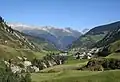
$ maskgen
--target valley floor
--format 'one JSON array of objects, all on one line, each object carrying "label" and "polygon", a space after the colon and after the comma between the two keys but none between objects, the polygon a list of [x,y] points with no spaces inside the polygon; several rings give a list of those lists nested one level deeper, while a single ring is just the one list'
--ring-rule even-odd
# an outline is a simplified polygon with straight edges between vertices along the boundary
[{"label": "valley floor", "polygon": [[35,82],[120,82],[120,70],[115,70],[105,71],[101,72],[103,71],[83,71],[71,70],[67,70],[69,71],[64,71],[53,73],[34,73],[30,74],[32,75],[32,81]]},{"label": "valley floor", "polygon": [[86,64],[88,60],[79,60],[71,59],[69,60],[65,63],[65,64],[52,67],[48,68],[47,68],[43,70],[39,73],[32,73],[31,76],[33,82],[120,82],[120,70],[116,70],[102,71],[82,71],[76,70],[77,68]]}]

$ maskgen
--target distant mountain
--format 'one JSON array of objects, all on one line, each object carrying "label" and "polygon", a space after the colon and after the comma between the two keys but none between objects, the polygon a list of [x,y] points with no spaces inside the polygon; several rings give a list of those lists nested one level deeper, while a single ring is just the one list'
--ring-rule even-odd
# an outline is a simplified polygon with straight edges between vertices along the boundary
[{"label": "distant mountain", "polygon": [[34,43],[34,45],[38,47],[40,50],[53,51],[57,50],[57,49],[53,43],[49,42],[43,38],[33,36],[29,35],[25,35],[28,39],[29,40]]},{"label": "distant mountain", "polygon": [[90,30],[86,28],[81,31],[83,35],[84,34],[88,32]]},{"label": "distant mountain", "polygon": [[[118,27],[119,25],[120,27],[120,21],[117,21],[119,22],[115,22],[110,24],[103,25],[96,27],[95,27],[89,31],[85,34],[79,37],[80,38],[73,42],[73,44],[69,47],[72,48],[78,48],[76,47],[83,48],[89,48],[96,44],[96,42],[98,46],[98,44],[102,46],[101,41],[100,43],[99,41],[103,40],[105,36],[107,36],[108,33],[113,32],[113,30],[117,29]],[[98,41],[99,43],[97,43]],[[107,42],[106,43],[107,45]]]},{"label": "distant mountain", "polygon": [[32,36],[42,38],[40,37],[44,38],[48,41],[52,43],[54,43],[55,46],[59,49],[66,49],[67,46],[77,39],[78,39],[79,36],[81,36],[81,33],[78,31],[72,29],[68,27],[69,28],[60,29],[62,28],[57,28],[49,26],[45,26],[41,27],[32,26],[20,24],[15,23],[14,25],[13,23],[8,25],[12,26],[11,27],[24,33]]}]

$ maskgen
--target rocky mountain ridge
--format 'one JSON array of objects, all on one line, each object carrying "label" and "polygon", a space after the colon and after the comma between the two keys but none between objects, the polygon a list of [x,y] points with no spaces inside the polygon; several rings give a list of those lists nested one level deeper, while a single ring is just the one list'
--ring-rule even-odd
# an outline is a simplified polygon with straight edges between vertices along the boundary
[{"label": "rocky mountain ridge", "polygon": [[81,36],[81,33],[78,31],[72,29],[68,27],[66,28],[59,28],[48,26],[39,27],[37,26],[32,26],[21,24],[16,24],[18,23],[14,24],[9,24],[11,27],[24,33],[32,36],[38,37],[42,38],[41,37],[53,43],[54,43],[54,44],[57,48],[58,49],[63,49],[61,50],[68,49],[66,47],[74,41],[80,36]]}]

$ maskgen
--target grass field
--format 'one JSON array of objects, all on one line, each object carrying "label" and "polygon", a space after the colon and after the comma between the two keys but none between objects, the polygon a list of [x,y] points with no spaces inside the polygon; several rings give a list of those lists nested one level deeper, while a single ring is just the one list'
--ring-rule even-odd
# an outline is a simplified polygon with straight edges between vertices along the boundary
[{"label": "grass field", "polygon": [[75,69],[82,67],[80,66],[86,65],[88,60],[84,59],[86,60],[78,60],[80,59],[77,60],[70,57],[64,64],[51,67],[41,70],[41,72],[45,73],[58,72],[68,70],[77,70]]},{"label": "grass field", "polygon": [[31,50],[27,49],[17,49],[6,46],[2,45],[0,45],[0,59],[4,59],[2,58],[7,59],[16,59],[17,56],[25,56],[29,59],[33,59],[34,57],[41,58],[46,55],[47,52],[43,51],[45,52],[40,51],[42,52],[35,52]]},{"label": "grass field", "polygon": [[113,53],[109,55],[105,58],[111,58],[120,59],[120,53]]},{"label": "grass field", "polygon": [[34,82],[120,82],[120,72],[119,70],[103,71],[104,72],[100,71],[102,72],[98,71],[93,71],[95,72],[91,71],[81,71],[73,70],[69,70],[67,71],[63,71],[55,73],[33,73],[31,74],[32,80]]},{"label": "grass field", "polygon": [[[33,82],[120,82],[120,70],[116,70],[102,71],[84,71],[76,70],[76,68],[81,67],[81,66],[86,65],[86,64],[88,60],[77,60],[73,58],[70,57],[66,63],[65,61],[65,64],[52,67],[48,68],[47,68],[43,70],[39,73],[32,73],[31,76]],[[114,57],[113,55],[110,57]],[[109,56],[108,58],[110,58]]]},{"label": "grass field", "polygon": [[70,56],[70,58],[69,56],[66,62],[64,63],[67,65],[71,64],[69,65],[73,64],[84,63],[88,61],[87,59],[81,59],[83,60],[77,59],[76,59]]}]

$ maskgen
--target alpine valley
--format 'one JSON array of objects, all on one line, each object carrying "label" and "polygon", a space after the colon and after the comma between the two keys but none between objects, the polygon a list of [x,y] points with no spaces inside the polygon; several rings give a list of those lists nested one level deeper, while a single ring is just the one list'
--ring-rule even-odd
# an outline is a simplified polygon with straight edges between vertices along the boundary
[{"label": "alpine valley", "polygon": [[68,49],[66,47],[71,44],[72,44],[73,41],[78,40],[76,39],[82,35],[82,33],[76,30],[74,30],[70,28],[69,27],[64,29],[50,26],[40,26],[42,27],[37,26],[33,26],[21,24],[19,23],[20,24],[16,23],[10,23],[9,25],[13,28],[20,31],[21,32],[26,33],[24,34],[30,35],[34,37],[43,38],[47,41],[55,45],[57,49],[62,50]]},{"label": "alpine valley", "polygon": [[115,22],[95,27],[91,29],[86,29],[80,32],[72,29],[70,28],[60,28],[48,26],[42,26],[40,27],[28,25],[17,23],[7,23],[7,19],[6,21],[3,17],[0,17],[0,82],[119,82],[120,80],[120,21]]}]

